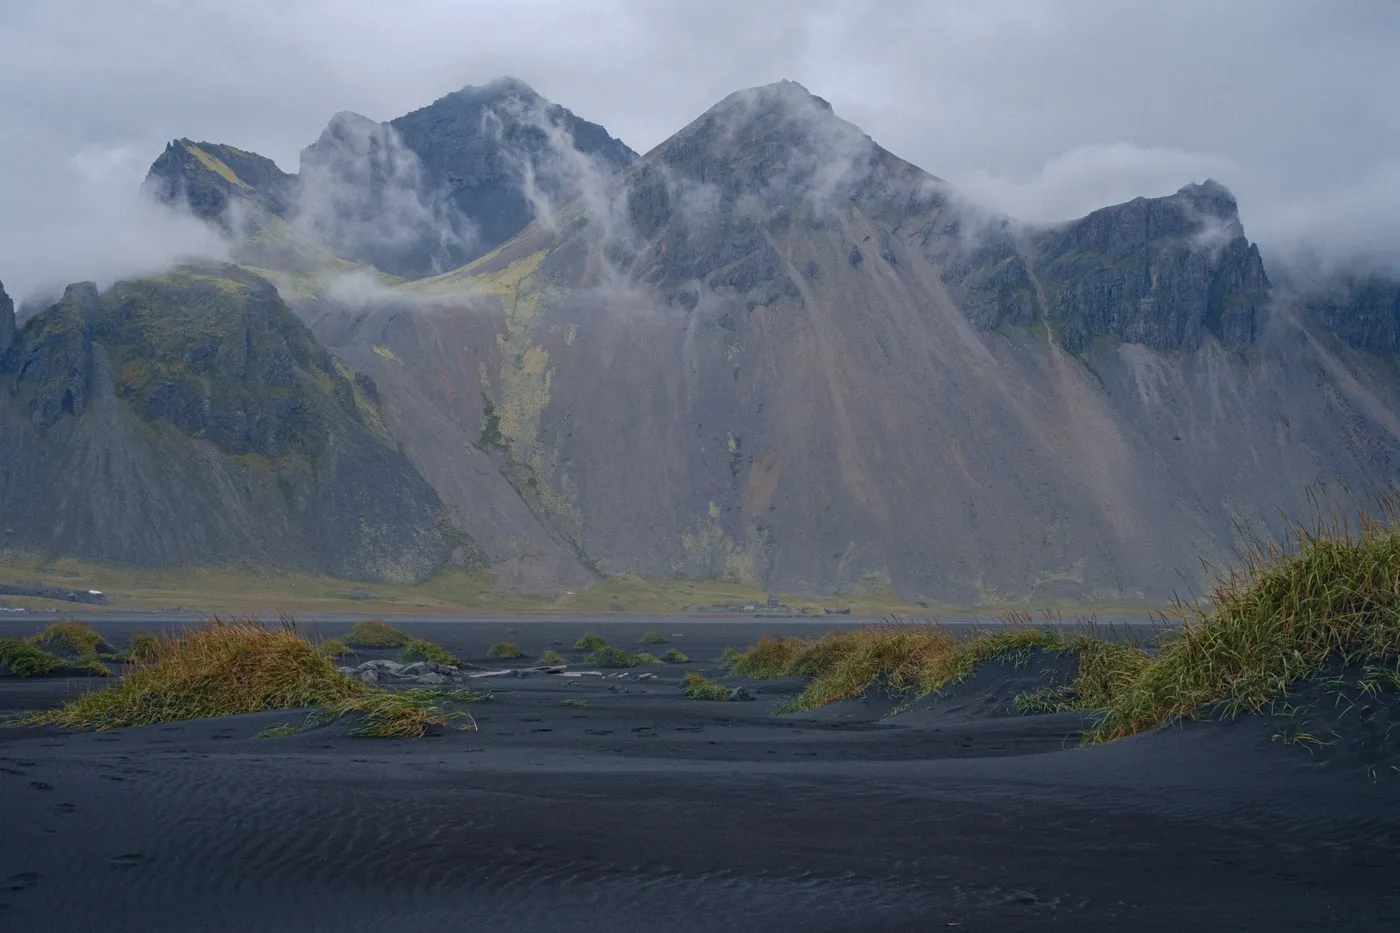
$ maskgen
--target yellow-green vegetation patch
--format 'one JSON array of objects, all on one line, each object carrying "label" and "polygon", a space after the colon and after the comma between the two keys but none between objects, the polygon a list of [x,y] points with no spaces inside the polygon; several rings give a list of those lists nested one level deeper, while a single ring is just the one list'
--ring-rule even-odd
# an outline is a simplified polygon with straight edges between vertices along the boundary
[{"label": "yellow-green vegetation patch", "polygon": [[559,665],[567,663],[565,658],[552,648],[544,652],[541,657],[541,662],[548,665]]},{"label": "yellow-green vegetation patch", "polygon": [[98,676],[110,676],[112,672],[103,662],[103,658],[116,659],[112,648],[88,623],[77,620],[63,620],[52,623],[30,641],[35,647],[64,659],[66,666],[87,671]]},{"label": "yellow-green vegetation patch", "polygon": [[709,679],[697,672],[691,671],[686,674],[683,692],[685,696],[692,699],[710,701],[727,701],[730,691],[724,685]]},{"label": "yellow-green vegetation patch", "polygon": [[394,628],[385,620],[367,620],[356,623],[344,640],[349,646],[361,648],[391,648],[403,646],[408,640],[408,636]]},{"label": "yellow-green vegetation patch", "polygon": [[574,647],[579,650],[588,651],[593,651],[606,646],[607,641],[600,636],[591,632],[587,632],[575,643]]},{"label": "yellow-green vegetation patch", "polygon": [[691,659],[678,649],[672,646],[662,655],[661,659],[664,663],[679,664],[688,663]]},{"label": "yellow-green vegetation patch", "polygon": [[662,663],[660,658],[657,657],[649,652],[644,651],[636,653],[635,657],[639,663],[657,664]]},{"label": "yellow-green vegetation patch", "polygon": [[1263,709],[1267,703],[1286,696],[1292,684],[1312,678],[1331,665],[1394,669],[1400,662],[1400,526],[1389,503],[1382,503],[1382,518],[1363,517],[1355,529],[1336,524],[1292,528],[1288,543],[1250,553],[1243,564],[1217,582],[1209,603],[1181,607],[1182,629],[1166,638],[1157,653],[1130,682],[1114,692],[1106,714],[1090,734],[1093,741],[1111,740],[1182,719],[1209,714],[1226,718]]},{"label": "yellow-green vegetation patch", "polygon": [[523,656],[522,652],[518,644],[511,642],[499,642],[492,645],[487,651],[490,656],[502,659],[517,659]]},{"label": "yellow-green vegetation patch", "polygon": [[634,667],[641,663],[643,659],[619,647],[605,644],[588,653],[585,658],[586,663],[596,667],[617,669]]},{"label": "yellow-green vegetation patch", "polygon": [[11,675],[18,677],[43,676],[64,668],[67,664],[63,659],[23,641],[12,639],[0,639],[0,667],[6,668]]},{"label": "yellow-green vegetation patch", "polygon": [[280,709],[322,707],[321,720],[359,714],[362,718],[356,734],[375,736],[419,736],[430,725],[443,725],[456,715],[446,712],[445,702],[469,702],[484,696],[460,691],[406,691],[391,693],[342,677],[331,659],[291,627],[272,629],[254,620],[229,623],[216,618],[209,626],[160,637],[148,660],[131,664],[125,677],[112,687],[87,693],[56,709],[34,714],[21,722],[82,730],[100,730]]},{"label": "yellow-green vegetation patch", "polygon": [[380,345],[372,345],[371,349],[378,356],[396,363],[402,364],[402,360],[390,348]]},{"label": "yellow-green vegetation patch", "polygon": [[563,705],[572,708],[585,708],[589,705],[587,700],[575,698],[575,699],[564,700]]},{"label": "yellow-green vegetation patch", "polygon": [[655,631],[649,631],[642,636],[641,641],[647,644],[664,644],[668,643],[668,639],[660,633]]},{"label": "yellow-green vegetation patch", "polygon": [[251,187],[241,180],[228,165],[219,159],[192,143],[187,142],[183,145],[193,155],[209,170],[217,174],[230,183],[245,188]]},{"label": "yellow-green vegetation patch", "polygon": [[153,660],[160,644],[160,637],[151,633],[138,631],[133,633],[127,655],[130,662],[137,663],[146,663]]},{"label": "yellow-green vegetation patch", "polygon": [[810,678],[806,688],[783,707],[791,711],[811,710],[837,700],[859,696],[877,685],[910,699],[939,693],[971,676],[981,664],[1000,660],[1022,665],[1033,651],[1077,655],[1078,671],[1070,684],[1052,688],[1018,702],[1024,710],[1067,709],[1097,709],[1108,705],[1114,690],[1121,689],[1150,661],[1149,655],[1136,645],[1016,623],[963,636],[935,624],[885,624],[829,633],[817,639],[765,637],[747,651],[732,656],[731,669],[737,674],[761,679]]},{"label": "yellow-green vegetation patch", "polygon": [[342,657],[351,653],[349,646],[342,639],[334,638],[323,640],[319,646],[320,652],[329,658],[334,659]]},{"label": "yellow-green vegetation patch", "polygon": [[439,645],[427,640],[407,637],[398,655],[399,662],[429,661],[442,665],[455,667],[461,663],[458,658]]}]

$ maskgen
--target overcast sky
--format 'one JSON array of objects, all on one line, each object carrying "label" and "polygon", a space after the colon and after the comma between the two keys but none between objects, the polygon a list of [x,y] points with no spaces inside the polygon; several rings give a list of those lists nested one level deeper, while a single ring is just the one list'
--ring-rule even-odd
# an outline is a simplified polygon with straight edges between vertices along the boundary
[{"label": "overcast sky", "polygon": [[172,137],[224,142],[269,155],[288,171],[335,111],[351,110],[385,121],[457,88],[511,73],[644,153],[732,90],[787,78],[799,81],[883,145],[991,206],[1032,222],[1066,219],[1133,196],[1166,194],[1188,182],[1213,176],[1236,191],[1246,230],[1273,259],[1309,246],[1331,262],[1362,254],[1400,269],[1400,5],[1396,0],[1056,0],[919,2],[840,0],[502,0],[493,3],[458,0],[4,0],[0,5],[0,280],[21,294],[45,281],[113,276],[198,240],[191,229],[134,232],[125,212],[147,167]]}]

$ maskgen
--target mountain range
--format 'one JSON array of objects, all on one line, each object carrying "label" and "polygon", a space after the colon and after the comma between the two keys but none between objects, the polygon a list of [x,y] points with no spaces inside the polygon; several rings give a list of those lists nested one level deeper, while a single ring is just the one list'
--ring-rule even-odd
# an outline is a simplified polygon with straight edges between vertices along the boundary
[{"label": "mountain range", "polygon": [[1400,462],[1400,284],[1378,276],[1338,278],[1307,293],[1272,279],[1225,186],[1205,178],[1165,197],[1136,199],[1061,225],[1029,226],[978,208],[945,182],[885,150],[801,86],[786,82],[734,93],[644,156],[514,79],[501,79],[385,123],[342,112],[302,154],[297,175],[231,145],[174,140],[150,168],[146,194],[204,219],[229,238],[232,263],[199,262],[106,289],[84,282],[20,325],[0,291],[0,531],[7,546],[133,564],[268,562],[365,580],[421,581],[451,562],[490,565],[501,587],[549,591],[615,574],[728,579],[795,593],[892,587],[909,601],[1160,600],[1310,507],[1321,489],[1364,496],[1392,489]]}]

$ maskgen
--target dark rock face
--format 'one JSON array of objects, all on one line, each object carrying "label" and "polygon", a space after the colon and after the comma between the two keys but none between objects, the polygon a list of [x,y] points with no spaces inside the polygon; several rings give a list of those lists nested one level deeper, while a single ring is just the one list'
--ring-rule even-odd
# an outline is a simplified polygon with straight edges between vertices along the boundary
[{"label": "dark rock face", "polygon": [[16,321],[15,310],[13,301],[5,291],[2,283],[0,283],[0,355],[2,357],[12,344],[16,328]]},{"label": "dark rock face", "polygon": [[1164,198],[1143,199],[1096,211],[1083,219],[1034,237],[1034,269],[1044,291],[1047,319],[1060,330],[1061,343],[1069,352],[1082,352],[1095,337],[1106,336],[1160,350],[1195,350],[1210,332],[1229,348],[1242,349],[1253,342],[1260,314],[1268,299],[1268,283],[1258,251],[1244,238],[1233,197],[1219,184],[1208,181]]},{"label": "dark rock face", "polygon": [[1400,349],[1400,281],[1375,275],[1361,277],[1340,275],[1304,299],[1304,308],[1309,317],[1355,348],[1387,353]]},{"label": "dark rock face", "polygon": [[[427,194],[444,197],[460,216],[470,219],[476,230],[475,242],[460,241],[451,251],[444,269],[461,265],[503,243],[535,219],[536,207],[530,196],[554,204],[579,192],[592,176],[604,179],[636,161],[636,154],[599,125],[585,121],[563,107],[547,102],[521,81],[505,78],[481,87],[467,87],[388,123],[420,161]],[[421,274],[442,270],[425,262],[416,272]]]},{"label": "dark rock face", "polygon": [[0,402],[0,529],[6,545],[92,559],[151,565],[233,562],[275,563],[357,579],[407,582],[422,579],[442,567],[452,549],[437,495],[400,453],[379,419],[377,406],[288,309],[267,281],[231,266],[183,268],[160,278],[121,282],[101,296],[91,282],[69,286],[62,301],[27,322],[0,367],[10,391]]},{"label": "dark rock face", "polygon": [[233,220],[229,212],[230,205],[241,204],[276,215],[286,214],[296,196],[296,177],[281,171],[270,159],[226,145],[194,142],[186,138],[168,143],[165,151],[151,166],[142,189],[163,204],[186,204],[195,215],[231,233]]}]

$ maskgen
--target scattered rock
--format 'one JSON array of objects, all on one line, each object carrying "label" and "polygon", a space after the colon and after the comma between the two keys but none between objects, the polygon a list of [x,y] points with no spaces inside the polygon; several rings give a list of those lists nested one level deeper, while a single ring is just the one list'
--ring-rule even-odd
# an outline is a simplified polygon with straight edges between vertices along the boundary
[{"label": "scattered rock", "polygon": [[643,673],[637,675],[636,679],[640,681],[657,679],[657,675],[652,673]]},{"label": "scattered rock", "polygon": [[739,686],[730,691],[727,698],[728,701],[753,701],[755,698],[745,686]]},{"label": "scattered rock", "polygon": [[415,682],[426,685],[435,685],[447,682],[448,678],[439,673],[433,672],[428,672],[412,678]]}]

